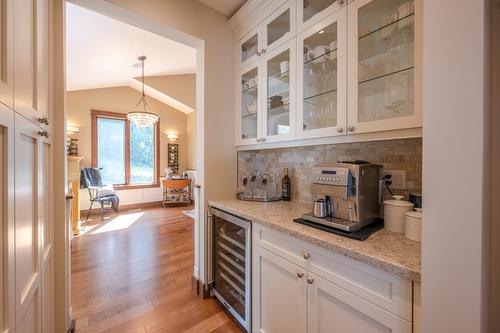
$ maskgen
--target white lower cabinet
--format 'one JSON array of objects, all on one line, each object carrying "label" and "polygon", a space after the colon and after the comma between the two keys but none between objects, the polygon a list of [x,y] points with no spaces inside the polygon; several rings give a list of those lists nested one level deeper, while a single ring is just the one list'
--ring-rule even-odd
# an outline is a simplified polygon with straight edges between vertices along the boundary
[{"label": "white lower cabinet", "polygon": [[412,327],[411,323],[375,305],[324,279],[309,272],[307,280],[308,284],[308,308],[307,313],[308,333],[357,332],[362,333],[393,332],[412,333]]},{"label": "white lower cabinet", "polygon": [[253,311],[252,332],[258,333],[302,332],[313,333],[336,333],[355,332],[359,333],[388,332],[412,333],[412,282],[372,267],[368,268],[364,264],[346,257],[338,258],[338,254],[332,252],[329,260],[322,249],[279,232],[254,224],[253,229],[253,277],[252,281]]},{"label": "white lower cabinet", "polygon": [[304,269],[259,246],[253,246],[253,333],[267,333],[278,332],[297,333],[306,332],[307,295],[306,274]]}]

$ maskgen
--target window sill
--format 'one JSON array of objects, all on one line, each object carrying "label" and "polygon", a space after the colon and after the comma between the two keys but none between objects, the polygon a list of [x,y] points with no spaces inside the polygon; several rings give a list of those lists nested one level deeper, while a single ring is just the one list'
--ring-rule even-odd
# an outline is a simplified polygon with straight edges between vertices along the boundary
[{"label": "window sill", "polygon": [[156,188],[160,187],[160,183],[154,183],[150,184],[140,184],[120,185],[114,185],[114,189],[117,190],[128,190],[141,189],[152,188]]}]

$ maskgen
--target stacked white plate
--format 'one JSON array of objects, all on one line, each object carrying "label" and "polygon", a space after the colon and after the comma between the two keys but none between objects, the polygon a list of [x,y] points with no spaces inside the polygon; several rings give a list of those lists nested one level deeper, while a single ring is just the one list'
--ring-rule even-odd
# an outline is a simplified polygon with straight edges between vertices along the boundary
[{"label": "stacked white plate", "polygon": [[392,197],[395,200],[388,200],[384,201],[384,227],[388,230],[400,233],[405,233],[405,214],[413,210],[413,204],[407,201],[402,200],[403,196],[396,195]]},{"label": "stacked white plate", "polygon": [[406,218],[405,227],[405,235],[408,239],[416,241],[421,242],[422,209],[418,208],[417,207],[416,211],[407,212],[405,218]]}]

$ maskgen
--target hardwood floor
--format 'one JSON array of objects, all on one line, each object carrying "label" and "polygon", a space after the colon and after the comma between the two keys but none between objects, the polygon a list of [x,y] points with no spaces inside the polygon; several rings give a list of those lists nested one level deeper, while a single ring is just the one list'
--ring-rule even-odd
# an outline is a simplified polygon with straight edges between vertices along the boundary
[{"label": "hardwood floor", "polygon": [[191,287],[191,276],[194,262],[193,231],[193,220],[182,213],[187,207],[173,207],[130,211],[115,215],[108,215],[103,225],[97,215],[94,220],[89,220],[89,226],[80,237],[74,239],[72,243],[72,306],[73,316],[76,320],[76,333],[96,332],[144,333],[159,332],[242,332],[219,307],[213,299],[204,300],[192,294]]}]

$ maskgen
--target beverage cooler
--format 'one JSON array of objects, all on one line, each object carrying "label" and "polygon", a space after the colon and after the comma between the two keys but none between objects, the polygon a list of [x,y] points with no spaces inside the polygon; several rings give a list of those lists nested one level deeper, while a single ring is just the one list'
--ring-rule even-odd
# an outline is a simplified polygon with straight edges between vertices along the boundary
[{"label": "beverage cooler", "polygon": [[215,296],[248,333],[250,331],[251,291],[251,223],[248,221],[225,212],[215,209],[213,216],[213,223],[212,228],[213,238],[213,280],[212,289]]}]

